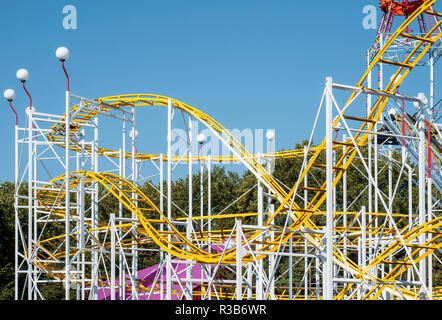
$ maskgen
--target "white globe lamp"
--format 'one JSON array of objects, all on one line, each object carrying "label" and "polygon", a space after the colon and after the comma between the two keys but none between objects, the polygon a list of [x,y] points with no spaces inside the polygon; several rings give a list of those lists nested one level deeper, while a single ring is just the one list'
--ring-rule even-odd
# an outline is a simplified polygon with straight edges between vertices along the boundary
[{"label": "white globe lamp", "polygon": [[138,131],[133,129],[129,134],[130,138],[134,140],[137,140],[139,136],[139,132]]},{"label": "white globe lamp", "polygon": [[[394,86],[400,79],[401,79],[402,75],[403,74],[399,74],[395,79],[394,75],[391,76],[390,81],[391,83],[392,81]],[[400,85],[400,83],[398,86],[399,89]]]},{"label": "white globe lamp", "polygon": [[70,54],[69,50],[65,47],[59,47],[56,51],[56,56],[59,60],[63,62],[69,59],[70,55]]},{"label": "white globe lamp", "polygon": [[15,91],[11,89],[8,89],[4,91],[4,98],[9,101],[13,101],[16,97],[16,95]]},{"label": "white globe lamp", "polygon": [[206,142],[207,139],[205,135],[203,134],[199,134],[197,137],[197,139],[198,143],[202,144]]},{"label": "white globe lamp", "polygon": [[21,68],[23,69],[19,69],[16,74],[17,79],[21,81],[22,82],[26,82],[29,78],[29,72],[25,69]]}]

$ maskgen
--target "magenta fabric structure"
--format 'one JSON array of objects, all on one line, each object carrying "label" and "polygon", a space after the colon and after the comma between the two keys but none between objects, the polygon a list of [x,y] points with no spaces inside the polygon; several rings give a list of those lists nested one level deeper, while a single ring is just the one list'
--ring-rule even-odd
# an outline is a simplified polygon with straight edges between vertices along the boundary
[{"label": "magenta fabric structure", "polygon": [[[160,276],[160,264],[159,264],[137,271],[137,279],[140,287],[144,287],[144,290],[137,290],[138,300],[160,300],[161,298],[159,291],[162,287],[163,295],[163,300],[166,293],[166,268],[164,264],[162,268],[163,276],[162,282]],[[202,283],[198,283],[198,279],[207,280],[207,273],[203,272],[205,265],[197,264],[192,266],[193,289],[200,287]],[[185,300],[184,292],[186,283],[182,280],[181,284],[172,284],[172,300]],[[172,276],[176,276],[180,279],[186,279],[186,267],[188,266],[183,260],[183,263],[172,263]],[[98,288],[98,300],[110,300],[111,298],[110,282],[106,281],[104,287]],[[133,300],[134,298],[131,288],[126,288],[124,295],[126,300]],[[212,252],[221,253],[224,249],[224,245],[212,245]],[[131,287],[131,275],[126,275],[125,280],[127,286]],[[115,296],[116,300],[120,300],[120,290],[116,288]],[[119,287],[119,279],[115,279],[115,285]],[[151,293],[152,286],[155,281],[155,287],[153,292]]]}]

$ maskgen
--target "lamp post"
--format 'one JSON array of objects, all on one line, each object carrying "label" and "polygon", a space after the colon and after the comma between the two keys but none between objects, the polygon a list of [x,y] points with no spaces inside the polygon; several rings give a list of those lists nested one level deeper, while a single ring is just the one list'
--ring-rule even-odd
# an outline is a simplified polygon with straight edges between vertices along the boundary
[{"label": "lamp post", "polygon": [[70,56],[70,51],[65,47],[59,47],[56,51],[56,57],[61,61],[62,67],[67,79],[67,92],[71,91],[70,90],[70,80],[64,64],[66,60],[68,60]]},{"label": "lamp post", "polygon": [[[32,97],[27,89],[25,84],[29,79],[30,76],[28,70],[21,68],[16,72],[16,76],[18,80],[22,83],[22,86],[29,98],[29,105],[27,109],[26,110],[26,114],[28,114],[28,116],[31,111],[35,111],[35,109],[32,105]],[[35,129],[35,126],[32,121],[32,117],[29,118],[30,122],[30,126],[32,124],[33,129]],[[35,134],[35,141],[37,138],[36,139],[37,132],[35,132]]]},{"label": "lamp post", "polygon": [[16,74],[17,79],[22,82],[23,89],[24,89],[29,98],[29,109],[32,109],[32,98],[29,92],[26,87],[25,83],[29,80],[29,72],[25,69],[21,68],[23,69],[19,69]]},{"label": "lamp post", "polygon": [[[202,159],[203,153],[202,145],[207,141],[207,137],[203,134],[200,134],[197,136],[197,140],[200,145],[200,214],[202,218],[204,214],[204,208],[203,189],[203,183],[204,163]],[[204,222],[205,221],[201,220],[201,232],[203,232],[204,226]]]},{"label": "lamp post", "polygon": [[65,141],[65,189],[65,248],[65,299],[70,300],[70,254],[69,256],[70,248],[70,112],[70,98],[69,77],[64,64],[66,60],[70,57],[70,51],[65,47],[59,47],[56,51],[56,57],[60,60],[62,67],[67,79],[67,86],[65,100],[66,103],[65,108],[65,131],[66,129]]},{"label": "lamp post", "polygon": [[272,130],[268,130],[266,133],[266,138],[268,142],[268,152],[271,153],[272,147],[272,142],[274,141],[275,137],[275,132]]},{"label": "lamp post", "polygon": [[[33,225],[32,221],[33,209],[33,178],[35,166],[33,165],[35,159],[33,159],[34,148],[32,140],[33,130],[35,127],[33,123],[32,115],[35,110],[32,106],[32,98],[29,92],[26,87],[26,83],[29,79],[29,73],[26,69],[22,68],[16,72],[16,76],[18,80],[22,83],[22,86],[29,98],[29,105],[26,111],[28,118],[28,164],[29,162],[28,171],[28,257],[27,255],[28,263],[28,299],[31,300],[33,290],[32,286],[34,281],[32,281],[33,274],[31,261],[32,257],[32,238],[37,234],[33,233]],[[37,134],[35,131],[35,135]]]},{"label": "lamp post", "polygon": [[10,89],[6,89],[4,92],[4,97],[7,101],[8,100],[10,107],[14,113],[15,115],[16,122],[15,123],[17,128],[18,124],[18,115],[12,104],[12,101],[16,98],[16,94],[14,90]]},{"label": "lamp post", "polygon": [[[202,150],[203,144],[207,141],[207,137],[203,134],[199,134],[197,137],[197,140],[200,146],[200,214],[201,218],[204,216],[204,180],[203,173],[204,175],[204,162],[202,158],[203,156],[203,148]],[[200,224],[200,230],[202,237],[203,237],[204,225],[204,221],[202,218]],[[201,289],[203,286],[203,280],[202,282],[203,276],[203,269],[201,269]],[[205,239],[203,238],[201,240],[202,241]]]}]

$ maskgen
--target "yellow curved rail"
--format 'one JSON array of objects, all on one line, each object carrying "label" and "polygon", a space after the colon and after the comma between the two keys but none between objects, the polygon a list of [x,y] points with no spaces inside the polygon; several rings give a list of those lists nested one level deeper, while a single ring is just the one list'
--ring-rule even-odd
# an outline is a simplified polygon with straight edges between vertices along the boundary
[{"label": "yellow curved rail", "polygon": [[[267,227],[277,215],[286,213],[287,209],[291,209],[293,223],[285,234],[281,234],[271,243],[265,244],[261,251],[278,251],[278,243],[284,244],[301,226],[311,230],[321,229],[310,218],[317,212],[327,196],[325,180],[320,188],[309,189],[316,194],[306,209],[302,209],[294,202],[291,208],[289,204],[296,190],[302,190],[302,184],[307,174],[317,163],[320,154],[325,148],[325,139],[314,151],[306,167],[301,173],[300,180],[288,194],[246,148],[226,129],[214,119],[201,111],[175,99],[171,99],[174,107],[186,112],[194,117],[209,128],[220,140],[233,148],[247,167],[257,175],[275,195],[281,204],[273,215],[266,222]],[[92,181],[98,181],[122,202],[124,206],[137,215],[139,221],[154,242],[166,251],[180,258],[193,260],[205,263],[214,263],[219,261],[220,256],[211,254],[195,246],[179,232],[139,189],[118,176],[104,173],[77,172],[76,175],[83,175]],[[393,35],[380,51],[356,86],[361,88],[369,73],[380,64],[387,64],[397,68],[395,75],[392,79],[398,79],[389,83],[384,92],[393,94],[395,90],[428,52],[434,43],[441,39],[440,22],[423,37],[419,39],[415,49],[401,62],[386,61],[382,59],[384,54],[397,38],[413,36],[404,33],[408,26],[422,13],[441,15],[428,10],[438,0],[427,0],[422,6],[409,17]],[[337,184],[356,156],[358,147],[365,145],[376,123],[379,119],[389,99],[389,96],[380,96],[376,102],[367,118],[362,120],[361,131],[354,136],[356,146],[346,142],[346,149],[333,171],[335,178],[333,186]],[[97,111],[106,112],[114,108],[141,106],[167,106],[170,98],[157,95],[136,94],[138,95],[121,95],[98,99]],[[143,203],[154,213],[172,230],[176,241],[179,245],[172,244],[160,233],[138,207],[129,199],[129,194],[137,194],[137,203]],[[336,249],[333,254],[335,262],[351,273],[365,279],[372,279],[371,275],[367,274],[368,269],[362,269],[346,257],[342,257]],[[65,124],[61,121],[52,128],[53,132],[49,134],[49,139],[62,145],[64,141]],[[89,121],[100,113],[91,111],[83,112],[79,111],[78,118],[71,119],[79,123]],[[305,235],[311,243],[321,249],[322,236],[315,234]],[[235,248],[226,253],[222,263],[235,262]],[[257,231],[247,240],[251,244],[261,236],[261,232]],[[353,92],[343,110],[345,114],[347,107],[357,94]],[[59,183],[64,180],[63,175],[52,182]],[[338,125],[342,118],[338,117],[334,123],[334,127]],[[78,130],[82,125],[71,127],[72,131]],[[250,256],[245,256],[244,261],[251,261]],[[44,201],[45,196],[42,192],[40,201]],[[74,106],[72,112],[77,111],[78,106]],[[129,189],[122,189],[118,186],[123,186]],[[430,248],[426,252],[435,251]],[[382,263],[376,259],[374,263]],[[336,146],[343,146],[342,142]],[[132,157],[130,153],[125,157]],[[389,288],[394,291],[398,288]]]}]

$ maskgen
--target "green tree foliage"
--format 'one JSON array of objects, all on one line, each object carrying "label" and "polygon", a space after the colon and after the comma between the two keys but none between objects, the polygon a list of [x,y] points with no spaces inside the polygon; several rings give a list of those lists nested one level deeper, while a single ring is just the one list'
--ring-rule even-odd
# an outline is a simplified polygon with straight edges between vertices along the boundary
[{"label": "green tree foliage", "polygon": [[[208,213],[208,174],[206,169],[203,175],[203,215],[243,213],[257,213],[257,179],[248,170],[241,174],[228,171],[222,166],[213,166],[211,173],[211,211]],[[10,182],[0,182],[0,299],[14,299],[14,184]],[[347,197],[348,211],[359,211],[362,206],[368,207],[368,189],[364,166],[357,155],[347,173]],[[273,175],[288,193],[297,181],[304,159],[300,158],[276,159]],[[393,212],[408,213],[408,176],[399,177],[401,158],[400,152],[395,151],[391,153],[395,164],[391,166],[391,172],[394,182],[399,181],[393,187],[396,191]],[[172,189],[172,217],[177,218],[185,217],[189,211],[189,177],[173,180]],[[107,221],[109,213],[119,213],[119,202],[105,188],[99,187],[99,221]],[[200,190],[201,172],[192,175],[192,215],[198,217],[201,213],[201,203]],[[41,291],[46,299],[64,299],[64,288],[59,282],[41,285]],[[160,184],[147,181],[138,187],[160,208]],[[389,165],[386,159],[380,159],[378,179],[381,190],[388,190]],[[325,180],[325,170],[321,168],[311,168],[308,178],[308,186],[318,188]],[[159,254],[154,251],[141,252],[139,258],[139,269],[159,263]],[[287,268],[289,259],[285,256],[280,262],[276,277],[276,285],[288,286]],[[52,223],[45,228],[43,237],[47,238],[62,234],[63,224]],[[212,229],[229,229],[233,227],[234,219],[220,220],[215,218],[212,222]],[[336,211],[343,211],[343,189],[341,181],[336,187]],[[295,283],[300,283],[303,275],[304,263],[298,263],[293,273]],[[442,285],[441,267],[440,263],[435,263],[434,286]],[[418,198],[417,187],[414,183],[413,192],[413,213],[417,210]],[[164,215],[167,215],[167,190],[165,180],[163,186]],[[22,227],[26,229],[27,213],[19,210]],[[304,206],[304,192],[300,191],[296,201],[300,208]],[[249,224],[256,223],[256,217],[246,217],[243,222]],[[314,219],[316,224],[324,225],[324,216],[319,216]],[[282,215],[277,218],[276,224],[283,225],[286,217]],[[325,154],[320,154],[317,164],[325,164]],[[294,149],[302,149],[308,142],[304,141],[300,144],[296,144]],[[364,159],[368,157],[367,148],[361,148]],[[128,217],[132,214],[127,210],[123,210],[123,216]],[[336,151],[336,159],[340,159],[343,151]],[[312,200],[314,193],[309,191],[308,201]],[[380,202],[378,211],[385,211]],[[90,203],[90,198],[87,194],[85,202]],[[19,192],[26,194],[26,186]],[[324,210],[326,205],[322,204],[319,210]],[[200,226],[195,223],[196,231]],[[439,251],[436,255],[441,259]],[[157,249],[152,244],[151,249]],[[178,229],[184,231],[183,226]],[[275,206],[279,205],[273,200]]]},{"label": "green tree foliage", "polygon": [[14,222],[14,191],[15,187],[13,183],[9,182],[2,182],[0,185],[0,237],[1,235],[0,244],[0,299],[14,299]]}]

